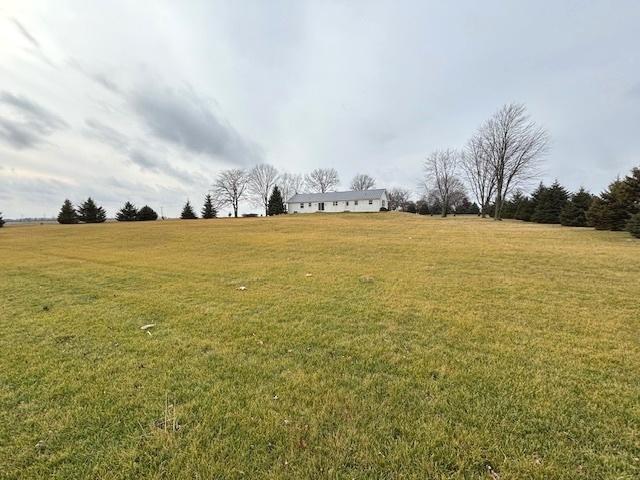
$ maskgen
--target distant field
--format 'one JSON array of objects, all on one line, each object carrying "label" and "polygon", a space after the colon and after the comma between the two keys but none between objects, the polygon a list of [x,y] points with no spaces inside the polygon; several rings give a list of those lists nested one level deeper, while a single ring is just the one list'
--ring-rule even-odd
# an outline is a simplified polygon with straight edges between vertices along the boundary
[{"label": "distant field", "polygon": [[[388,213],[291,216],[279,218],[231,219],[66,226],[38,225],[0,229],[0,478],[163,478],[363,478],[640,479],[640,243],[627,234],[473,218],[437,218]],[[146,333],[140,326],[154,324]]]}]

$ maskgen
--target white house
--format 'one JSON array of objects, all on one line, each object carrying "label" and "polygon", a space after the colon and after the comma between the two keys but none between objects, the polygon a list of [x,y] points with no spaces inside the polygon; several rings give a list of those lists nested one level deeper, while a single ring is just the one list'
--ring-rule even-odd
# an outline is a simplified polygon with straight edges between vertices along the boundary
[{"label": "white house", "polygon": [[296,194],[287,200],[288,213],[295,213],[336,212],[378,212],[382,208],[388,208],[388,197],[385,189],[377,189],[373,190],[355,191]]}]

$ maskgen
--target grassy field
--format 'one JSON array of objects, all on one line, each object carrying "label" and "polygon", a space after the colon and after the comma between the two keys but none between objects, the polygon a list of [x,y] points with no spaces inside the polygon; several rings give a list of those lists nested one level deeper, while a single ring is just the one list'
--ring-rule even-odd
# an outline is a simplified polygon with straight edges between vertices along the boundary
[{"label": "grassy field", "polygon": [[66,226],[11,227],[0,230],[0,478],[200,478],[490,478],[636,479],[640,477],[640,242],[626,234],[472,218],[441,219],[388,213]]}]

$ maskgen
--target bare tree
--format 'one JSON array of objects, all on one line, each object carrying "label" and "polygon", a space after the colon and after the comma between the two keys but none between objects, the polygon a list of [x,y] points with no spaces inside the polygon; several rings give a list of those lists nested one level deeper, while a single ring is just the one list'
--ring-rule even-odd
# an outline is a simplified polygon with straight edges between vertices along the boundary
[{"label": "bare tree", "polygon": [[254,166],[248,173],[247,186],[247,191],[251,200],[257,205],[264,207],[265,215],[268,215],[268,203],[269,197],[273,188],[276,184],[278,179],[278,170],[270,164],[266,164],[262,163]]},{"label": "bare tree", "polygon": [[442,207],[442,216],[446,217],[452,206],[464,196],[464,186],[458,175],[458,166],[460,154],[454,150],[449,149],[447,150],[437,150],[430,154],[427,158],[424,165],[425,176],[424,183],[425,190],[437,199]]},{"label": "bare tree", "polygon": [[353,179],[351,183],[351,189],[357,191],[362,191],[372,189],[375,185],[375,179],[367,174],[356,174]]},{"label": "bare tree", "polygon": [[308,187],[312,191],[324,193],[336,187],[339,183],[339,179],[338,172],[333,168],[319,168],[306,175],[305,180]]},{"label": "bare tree", "polygon": [[304,192],[305,182],[304,177],[300,174],[294,174],[284,172],[286,173],[281,174],[278,185],[279,185],[284,202],[286,202],[295,194]]},{"label": "bare tree", "polygon": [[487,208],[495,192],[496,182],[495,171],[491,160],[483,143],[483,138],[479,133],[475,133],[467,143],[461,157],[461,165],[472,192],[479,204],[482,218],[486,217]]},{"label": "bare tree", "polygon": [[401,188],[392,188],[388,193],[388,202],[389,210],[404,210],[410,200],[410,193],[408,190]]},{"label": "bare tree", "polygon": [[248,180],[248,175],[246,171],[241,169],[222,170],[217,176],[212,187],[212,194],[218,207],[231,206],[235,217],[238,217],[238,209],[239,201],[245,196]]},{"label": "bare tree", "polygon": [[478,135],[482,140],[480,144],[494,171],[495,181],[495,220],[501,220],[502,210],[505,199],[513,189],[526,183],[539,176],[539,166],[541,159],[548,149],[549,137],[547,131],[531,120],[526,111],[526,107],[521,104],[506,104],[479,128]]}]

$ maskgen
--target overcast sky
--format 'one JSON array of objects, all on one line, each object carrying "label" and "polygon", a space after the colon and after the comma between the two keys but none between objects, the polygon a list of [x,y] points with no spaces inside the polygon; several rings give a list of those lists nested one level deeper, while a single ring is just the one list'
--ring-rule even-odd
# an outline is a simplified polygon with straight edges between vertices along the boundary
[{"label": "overcast sky", "polygon": [[[280,1],[71,1],[3,0],[0,4],[0,209],[6,217],[55,215],[66,196],[76,203],[91,195],[113,215],[126,199],[177,215],[187,197],[199,206],[217,170],[268,162],[283,170],[304,173],[316,167],[336,167],[345,189],[354,173],[367,172],[376,178],[379,187],[405,186],[416,191],[425,155],[437,148],[461,147],[477,126],[505,102],[524,102],[534,120],[548,129],[553,141],[545,163],[545,181],[557,178],[571,189],[583,185],[596,192],[640,162],[640,1],[573,1]],[[246,204],[242,211],[261,211]]]}]

